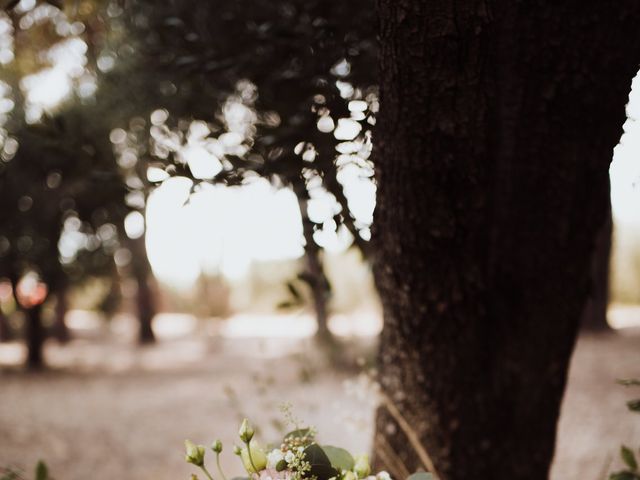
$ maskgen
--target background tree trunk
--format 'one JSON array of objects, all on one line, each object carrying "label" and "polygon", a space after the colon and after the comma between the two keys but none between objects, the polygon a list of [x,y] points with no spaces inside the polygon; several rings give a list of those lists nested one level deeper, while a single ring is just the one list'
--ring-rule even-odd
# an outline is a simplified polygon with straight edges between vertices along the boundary
[{"label": "background tree trunk", "polygon": [[8,319],[0,307],[0,342],[5,342],[11,339],[10,329]]},{"label": "background tree trunk", "polygon": [[28,350],[27,361],[28,368],[33,369],[41,369],[44,365],[43,354],[43,350],[45,338],[45,331],[42,322],[41,313],[42,315],[42,304],[38,304],[30,308],[24,309],[26,316],[26,338]]},{"label": "background tree trunk", "polygon": [[[619,141],[631,82],[640,62],[640,3],[626,0],[612,6],[605,3],[418,0],[378,0],[381,44],[381,108],[375,137],[378,192],[374,237],[376,258],[374,273],[383,304],[385,321],[380,348],[380,383],[388,404],[380,408],[374,445],[377,467],[388,468],[397,478],[423,465],[401,428],[403,424],[429,454],[441,479],[546,479],[554,448],[556,424],[570,356],[588,295],[591,257],[608,211],[608,168],[614,146]],[[406,424],[389,414],[400,411]]]},{"label": "background tree trunk", "polygon": [[144,235],[136,239],[130,239],[129,243],[132,254],[131,267],[133,276],[137,285],[136,302],[137,312],[139,323],[139,332],[138,339],[139,343],[144,344],[155,342],[155,336],[152,329],[152,321],[156,313],[155,293],[152,284],[154,279],[153,275],[146,251]]},{"label": "background tree trunk", "polygon": [[56,289],[56,301],[54,313],[53,335],[59,342],[64,343],[68,342],[70,339],[70,333],[65,320],[68,309],[67,292],[67,281],[62,279]]},{"label": "background tree trunk", "polygon": [[335,344],[335,339],[328,327],[329,312],[328,307],[331,292],[330,285],[325,273],[320,250],[313,237],[314,225],[309,218],[307,209],[308,209],[309,194],[302,178],[299,182],[292,186],[297,197],[302,220],[304,240],[305,239],[304,255],[306,267],[301,276],[309,286],[312,299],[313,310],[315,314],[317,327],[316,338],[322,345],[331,346]]}]

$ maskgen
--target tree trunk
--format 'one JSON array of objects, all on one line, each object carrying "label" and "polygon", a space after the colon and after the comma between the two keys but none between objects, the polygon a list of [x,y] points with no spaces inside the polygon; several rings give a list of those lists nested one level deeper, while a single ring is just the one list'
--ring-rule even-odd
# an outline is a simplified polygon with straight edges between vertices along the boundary
[{"label": "tree trunk", "polygon": [[10,340],[11,338],[9,325],[7,316],[3,312],[0,306],[0,342],[5,342]]},{"label": "tree trunk", "polygon": [[26,337],[28,350],[27,365],[29,369],[39,369],[44,366],[43,355],[43,351],[45,336],[45,331],[43,327],[41,315],[42,311],[42,303],[29,308],[25,309],[26,319]]},{"label": "tree trunk", "polygon": [[316,336],[321,343],[332,343],[333,337],[328,325],[328,312],[329,286],[321,261],[320,250],[315,244],[310,248],[305,247],[305,258],[309,275],[309,283],[312,296],[313,305],[316,316],[317,329]]},{"label": "tree trunk", "polygon": [[306,187],[301,181],[298,185],[292,186],[297,197],[301,215],[305,242],[305,257],[306,269],[302,276],[308,284],[311,292],[313,307],[316,318],[317,327],[316,338],[321,344],[329,346],[334,344],[334,338],[328,326],[328,303],[330,296],[330,285],[323,268],[321,257],[320,248],[313,239],[314,225],[308,217],[307,204],[309,199]]},{"label": "tree trunk", "polygon": [[146,252],[144,236],[139,238],[130,240],[130,247],[132,251],[132,260],[131,262],[132,272],[137,284],[136,304],[139,323],[139,331],[138,340],[140,344],[146,344],[155,342],[155,336],[152,329],[152,321],[156,313],[155,302],[155,294],[152,284],[154,278]]},{"label": "tree trunk", "polygon": [[411,0],[378,0],[381,49],[381,108],[375,137],[378,197],[374,226],[375,278],[383,303],[385,322],[380,345],[380,380],[384,401],[378,415],[374,449],[377,467],[388,468],[396,478],[433,462],[440,479],[546,479],[554,448],[556,424],[570,357],[587,297],[592,253],[608,210],[608,170],[613,148],[621,136],[631,81],[640,60],[640,3],[626,0],[608,6],[605,2],[543,2]]},{"label": "tree trunk", "polygon": [[62,281],[56,290],[56,302],[54,315],[53,336],[61,343],[67,343],[70,339],[70,333],[65,320],[68,309],[67,292],[67,288],[66,281]]},{"label": "tree trunk", "polygon": [[592,332],[605,332],[611,330],[607,321],[607,312],[609,296],[609,272],[613,224],[611,210],[609,209],[608,217],[597,236],[594,254],[592,259],[591,272],[591,285],[589,297],[583,314],[582,325],[582,329]]}]

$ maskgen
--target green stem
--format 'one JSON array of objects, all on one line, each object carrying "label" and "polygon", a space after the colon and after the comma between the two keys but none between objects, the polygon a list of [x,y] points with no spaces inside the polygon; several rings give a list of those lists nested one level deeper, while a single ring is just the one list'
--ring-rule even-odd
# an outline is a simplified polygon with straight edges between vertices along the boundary
[{"label": "green stem", "polygon": [[218,471],[223,480],[227,480],[227,479],[223,472],[221,468],[220,461],[220,456],[218,452],[216,452],[216,462]]},{"label": "green stem", "polygon": [[202,469],[205,474],[209,479],[210,480],[214,480],[213,478],[204,465],[203,464],[200,468]]},{"label": "green stem", "polygon": [[253,461],[251,451],[250,444],[249,442],[245,442],[245,443],[247,447],[248,456],[250,461],[250,463],[256,474],[259,472],[255,465]]}]

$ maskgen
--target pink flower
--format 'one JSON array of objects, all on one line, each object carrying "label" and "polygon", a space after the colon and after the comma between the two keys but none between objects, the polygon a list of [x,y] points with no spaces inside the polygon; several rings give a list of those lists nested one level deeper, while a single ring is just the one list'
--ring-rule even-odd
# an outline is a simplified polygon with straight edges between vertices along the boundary
[{"label": "pink flower", "polygon": [[271,468],[262,469],[258,474],[254,473],[251,476],[252,480],[291,480],[293,473],[289,470],[284,470],[279,472],[276,470]]}]

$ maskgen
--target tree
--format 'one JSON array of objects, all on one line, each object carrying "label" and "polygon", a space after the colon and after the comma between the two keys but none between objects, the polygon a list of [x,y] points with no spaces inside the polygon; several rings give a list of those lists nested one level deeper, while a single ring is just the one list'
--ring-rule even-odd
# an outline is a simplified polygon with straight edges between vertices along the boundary
[{"label": "tree", "polygon": [[565,383],[568,364],[587,297],[591,259],[598,233],[608,218],[608,166],[620,134],[631,81],[640,60],[640,3],[625,0],[613,6],[600,2],[540,2],[409,0],[379,0],[381,109],[374,137],[379,199],[374,222],[375,278],[383,302],[385,322],[380,345],[380,379],[385,405],[379,410],[375,440],[378,466],[387,468],[398,477],[432,461],[441,480],[478,479],[546,479],[554,447],[556,423]]},{"label": "tree", "polygon": [[[38,368],[43,365],[42,348],[46,335],[41,316],[43,303],[55,292],[60,309],[64,304],[63,294],[69,284],[92,275],[110,275],[115,267],[113,255],[117,246],[117,225],[121,225],[127,210],[124,204],[125,187],[112,156],[108,138],[96,141],[91,124],[71,108],[64,114],[35,125],[23,125],[10,129],[17,146],[12,157],[0,163],[0,201],[9,207],[0,212],[0,235],[9,246],[0,256],[0,275],[10,279],[17,304],[24,310],[26,318],[26,339],[28,347],[28,366]],[[18,286],[22,277],[34,272],[46,286],[46,292],[35,301],[20,299]],[[74,245],[61,248],[69,229],[76,238]]]},{"label": "tree", "polygon": [[[305,263],[299,278],[307,284],[318,322],[319,338],[331,338],[327,324],[330,285],[324,271],[322,249],[313,235],[326,226],[311,219],[307,211],[309,198],[320,189],[334,196],[338,211],[332,220],[335,229],[342,225],[350,231],[356,245],[365,252],[368,244],[360,234],[370,226],[359,224],[352,214],[343,187],[338,180],[340,167],[334,163],[341,152],[344,164],[361,162],[369,171],[367,130],[374,117],[368,107],[375,103],[374,71],[375,47],[371,9],[366,2],[353,2],[296,0],[283,2],[244,0],[219,4],[189,1],[157,3],[146,0],[131,0],[120,11],[111,6],[107,44],[110,52],[120,52],[114,70],[100,75],[100,90],[109,90],[106,96],[123,125],[135,116],[146,119],[154,110],[166,109],[167,120],[154,129],[162,128],[168,136],[184,140],[193,119],[206,123],[211,132],[209,142],[230,130],[221,112],[232,101],[241,103],[254,115],[249,129],[242,132],[242,143],[227,150],[221,158],[223,167],[219,173],[204,177],[181,155],[180,148],[168,148],[152,134],[148,140],[139,134],[138,157],[175,175],[190,177],[197,185],[203,182],[237,185],[258,174],[277,186],[291,188],[297,196],[304,227]],[[338,138],[332,133],[340,118],[361,124],[351,138]],[[350,112],[348,103],[353,100],[360,100],[361,110]],[[319,119],[326,120],[322,132],[318,127]],[[351,150],[343,151],[349,142]]]},{"label": "tree", "polygon": [[592,332],[605,332],[610,329],[607,319],[607,311],[609,299],[609,278],[610,260],[612,244],[613,222],[611,207],[609,207],[608,217],[601,229],[597,235],[595,249],[592,256],[591,275],[591,279],[589,291],[589,297],[583,313],[583,317],[581,323],[583,329]]}]

